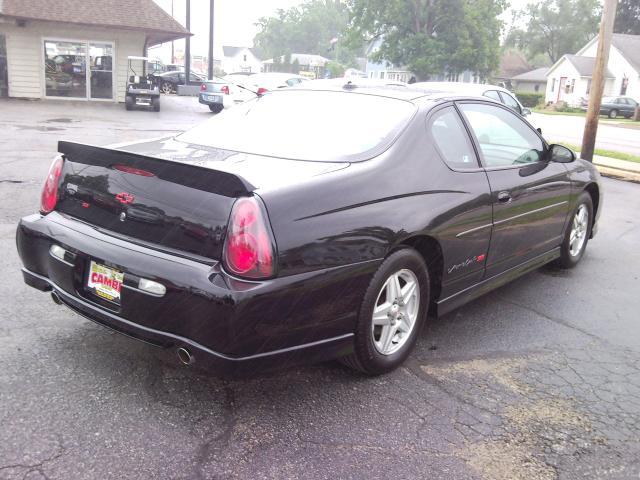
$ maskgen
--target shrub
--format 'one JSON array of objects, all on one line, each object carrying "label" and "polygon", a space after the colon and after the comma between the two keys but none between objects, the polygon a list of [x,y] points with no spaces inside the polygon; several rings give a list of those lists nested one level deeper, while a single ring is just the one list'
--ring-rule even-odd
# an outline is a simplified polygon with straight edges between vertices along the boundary
[{"label": "shrub", "polygon": [[518,99],[524,107],[532,108],[537,106],[543,103],[544,99],[544,93],[517,93],[516,95]]}]

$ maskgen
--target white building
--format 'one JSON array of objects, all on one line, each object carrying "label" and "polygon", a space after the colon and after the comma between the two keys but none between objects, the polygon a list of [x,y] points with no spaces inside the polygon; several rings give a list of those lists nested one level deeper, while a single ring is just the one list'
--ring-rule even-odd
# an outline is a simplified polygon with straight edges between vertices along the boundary
[{"label": "white building", "polygon": [[[588,43],[575,55],[565,55],[552,66],[547,73],[547,80],[545,98],[546,103],[566,102],[571,106],[579,106],[581,98],[588,98],[591,85],[591,80],[598,44],[597,36]],[[604,96],[626,95],[640,100],[640,35],[614,34],[605,76]]]},{"label": "white building", "polygon": [[[143,56],[149,46],[191,35],[152,0],[67,0],[60,2],[37,0],[1,0],[0,5],[0,94],[23,98],[54,98],[79,100],[124,101],[128,68],[127,56]],[[141,65],[137,65],[138,70],[142,73]]]},{"label": "white building", "polygon": [[[298,74],[302,72],[311,72],[316,78],[320,78],[324,74],[325,66],[330,60],[320,55],[311,54],[291,53],[289,60],[291,64],[297,63],[299,70],[293,73]],[[264,72],[274,72],[279,71],[278,63],[274,62],[273,58],[264,61]],[[278,57],[279,65],[283,65],[286,59],[284,55]]]},{"label": "white building", "polygon": [[224,72],[228,74],[241,72],[256,73],[260,73],[263,67],[263,63],[255,54],[253,48],[245,47],[223,46],[223,57],[221,63],[221,67]]}]

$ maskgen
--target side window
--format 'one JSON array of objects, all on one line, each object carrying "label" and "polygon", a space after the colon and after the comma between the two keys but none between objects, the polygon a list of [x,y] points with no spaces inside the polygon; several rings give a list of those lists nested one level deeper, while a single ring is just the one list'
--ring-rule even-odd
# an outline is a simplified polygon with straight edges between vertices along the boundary
[{"label": "side window", "polygon": [[539,161],[543,158],[544,150],[544,143],[536,133],[518,116],[500,107],[486,104],[475,104],[467,103],[459,105],[471,127],[478,141],[486,167],[497,167],[527,164]]},{"label": "side window", "polygon": [[504,92],[500,92],[501,97],[502,96],[504,104],[511,108],[518,113],[522,113],[521,110],[519,103],[510,95]]},{"label": "side window", "polygon": [[485,92],[484,91],[484,96],[485,96],[492,99],[502,103],[502,101],[499,95],[498,91],[493,90],[489,90]]},{"label": "side window", "polygon": [[478,165],[472,145],[464,126],[454,107],[447,107],[436,112],[431,119],[429,126],[430,133],[441,156],[446,163],[450,168],[459,169],[477,168]]}]

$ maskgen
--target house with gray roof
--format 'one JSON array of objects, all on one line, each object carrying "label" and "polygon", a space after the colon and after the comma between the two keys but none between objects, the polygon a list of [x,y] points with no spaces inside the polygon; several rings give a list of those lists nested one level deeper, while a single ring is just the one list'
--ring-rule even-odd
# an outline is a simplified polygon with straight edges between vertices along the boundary
[{"label": "house with gray roof", "polygon": [[511,80],[512,87],[516,93],[544,93],[546,85],[548,67],[543,67],[528,71],[512,77]]},{"label": "house with gray roof", "polygon": [[[572,106],[579,106],[581,98],[588,98],[598,45],[598,37],[595,37],[574,55],[565,55],[548,70],[545,95],[545,102],[552,103],[563,101]],[[605,77],[604,96],[627,96],[640,100],[640,35],[614,34],[610,51]]]},{"label": "house with gray roof", "polygon": [[[128,68],[128,56],[144,56],[151,46],[192,35],[152,0],[0,0],[0,96],[107,101],[124,101]],[[142,67],[139,63],[136,67],[142,74]]]}]

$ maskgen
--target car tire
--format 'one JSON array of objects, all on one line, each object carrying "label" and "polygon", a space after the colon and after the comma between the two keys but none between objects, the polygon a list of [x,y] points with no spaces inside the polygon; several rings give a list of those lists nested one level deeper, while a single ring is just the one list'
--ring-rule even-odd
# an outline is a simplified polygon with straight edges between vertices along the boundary
[{"label": "car tire", "polygon": [[153,97],[152,100],[152,105],[153,111],[158,112],[160,111],[160,98],[158,97]]},{"label": "car tire", "polygon": [[613,109],[609,111],[608,117],[613,119],[617,118],[618,114],[618,111],[615,109]]},{"label": "car tire", "polygon": [[134,99],[130,96],[126,96],[125,99],[125,107],[127,111],[129,111],[133,109],[134,103]]},{"label": "car tire", "polygon": [[162,83],[160,88],[161,92],[165,94],[169,94],[173,92],[173,85],[170,83],[165,81],[165,82]]},{"label": "car tire", "polygon": [[[412,248],[404,248],[394,252],[385,259],[373,277],[368,287],[359,311],[354,340],[354,352],[340,359],[342,363],[351,368],[369,375],[378,375],[390,372],[402,364],[413,350],[428,310],[430,290],[428,271],[422,256]],[[397,301],[404,295],[404,301]],[[412,291],[410,284],[415,284]],[[400,297],[397,293],[400,288]]]},{"label": "car tire", "polygon": [[[591,232],[593,221],[593,202],[591,196],[586,192],[582,192],[578,199],[576,206],[572,212],[568,223],[561,248],[561,257],[556,261],[556,265],[562,268],[567,269],[575,267],[584,255]],[[581,215],[586,215],[586,218],[580,219]]]},{"label": "car tire", "polygon": [[214,104],[210,104],[209,107],[210,111],[217,114],[218,113],[220,113],[223,109],[224,108],[222,105]]}]

